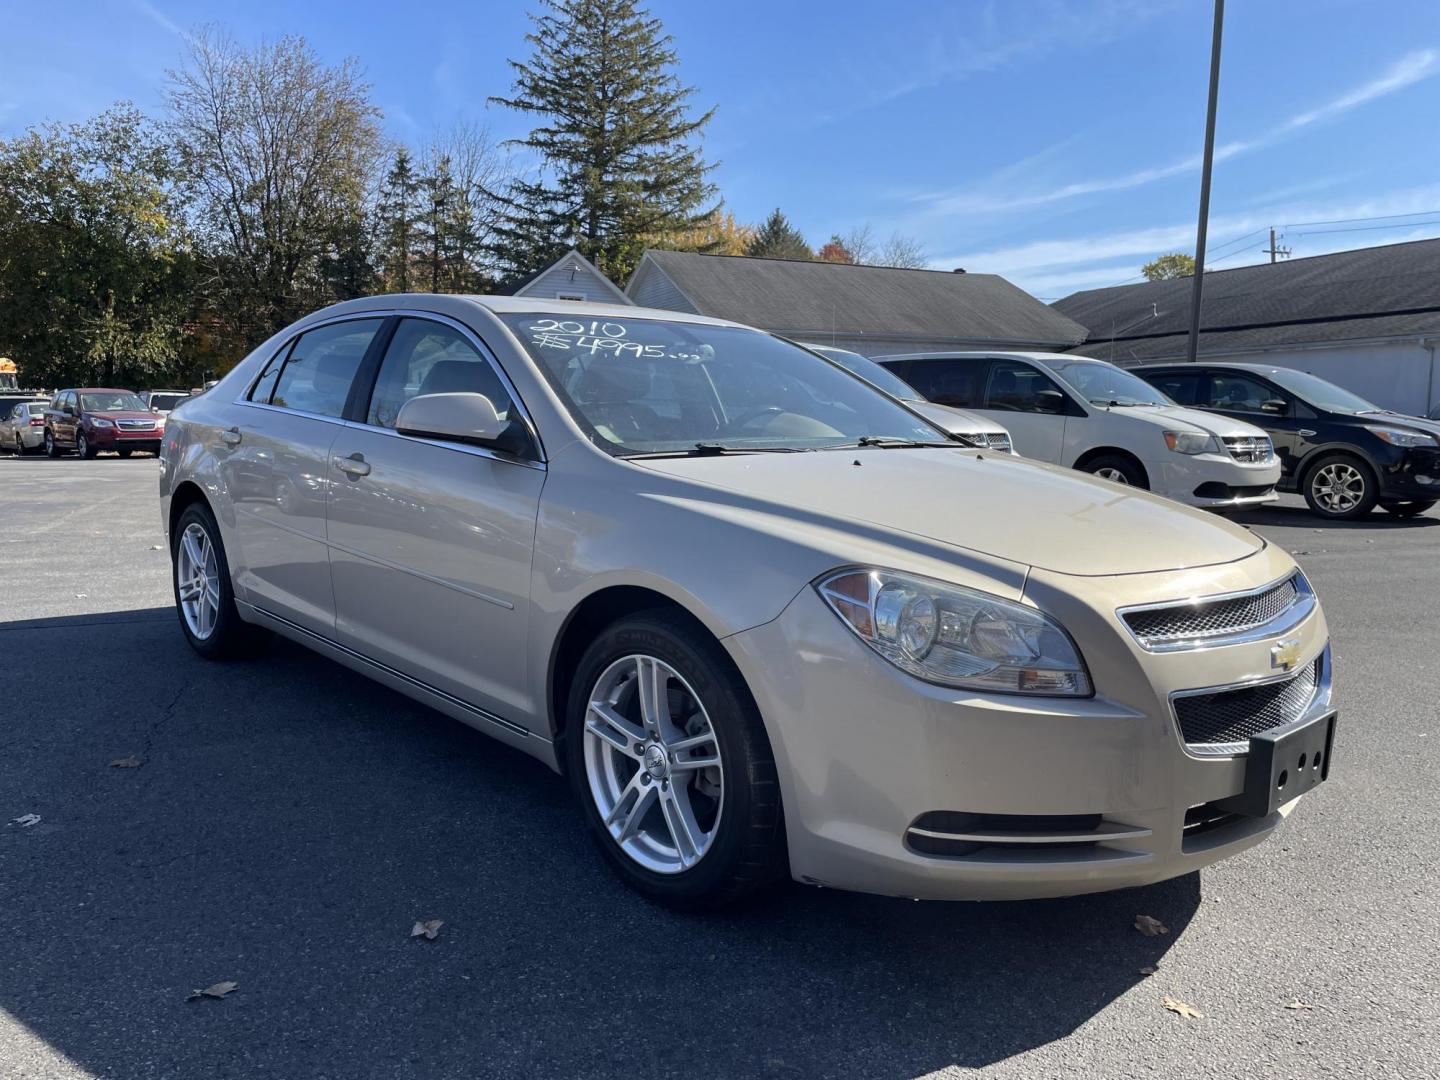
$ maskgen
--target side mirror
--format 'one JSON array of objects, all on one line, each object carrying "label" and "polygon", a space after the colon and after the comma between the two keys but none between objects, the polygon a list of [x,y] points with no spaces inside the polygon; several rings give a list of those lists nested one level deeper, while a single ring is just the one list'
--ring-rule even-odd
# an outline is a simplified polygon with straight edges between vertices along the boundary
[{"label": "side mirror", "polygon": [[524,426],[514,421],[501,421],[489,397],[473,392],[451,392],[422,395],[412,398],[401,407],[396,422],[396,432],[412,436],[443,439],[481,446],[520,456],[528,455],[532,449],[530,437]]},{"label": "side mirror", "polygon": [[1288,413],[1289,408],[1288,402],[1281,399],[1268,399],[1261,403],[1261,411],[1277,415],[1284,415]]},{"label": "side mirror", "polygon": [[1057,390],[1048,389],[1038,391],[1036,395],[1036,408],[1038,412],[1049,414],[1058,414],[1064,412],[1065,402],[1065,395]]},{"label": "side mirror", "polygon": [[66,404],[61,407],[61,412],[65,415],[74,417],[77,414],[74,406]]}]

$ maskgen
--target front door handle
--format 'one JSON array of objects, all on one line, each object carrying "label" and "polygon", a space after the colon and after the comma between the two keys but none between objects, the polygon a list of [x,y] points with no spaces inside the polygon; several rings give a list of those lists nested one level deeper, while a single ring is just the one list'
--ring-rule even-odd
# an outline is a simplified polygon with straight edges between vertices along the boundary
[{"label": "front door handle", "polygon": [[335,457],[334,462],[335,466],[352,478],[356,478],[368,475],[371,470],[370,464],[364,461],[363,456],[358,452],[347,457]]},{"label": "front door handle", "polygon": [[221,437],[223,442],[230,446],[237,446],[242,440],[242,434],[236,426],[221,432]]}]

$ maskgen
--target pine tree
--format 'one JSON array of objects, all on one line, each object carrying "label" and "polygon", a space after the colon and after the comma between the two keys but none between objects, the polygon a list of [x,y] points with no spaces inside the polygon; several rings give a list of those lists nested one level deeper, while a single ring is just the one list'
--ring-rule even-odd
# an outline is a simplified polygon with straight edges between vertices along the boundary
[{"label": "pine tree", "polygon": [[378,223],[379,261],[386,291],[409,292],[411,285],[411,262],[415,248],[417,205],[420,189],[420,181],[415,172],[409,151],[403,147],[396,150],[391,168],[385,179],[377,209]]},{"label": "pine tree", "polygon": [[756,230],[744,253],[748,256],[784,259],[811,260],[814,256],[802,234],[792,226],[781,210],[777,208]]},{"label": "pine tree", "polygon": [[451,291],[457,288],[460,275],[456,268],[459,224],[456,214],[462,209],[462,199],[456,186],[449,157],[441,155],[429,163],[418,184],[421,201],[421,212],[417,224],[418,245],[425,265],[429,292]]},{"label": "pine tree", "polygon": [[497,260],[512,274],[525,273],[555,258],[572,244],[614,279],[624,282],[640,259],[646,238],[696,228],[718,207],[710,174],[696,141],[714,110],[693,117],[688,104],[695,91],[682,85],[674,73],[678,58],[661,24],[633,0],[544,0],[544,11],[532,17],[532,57],[526,62],[510,61],[516,75],[512,96],[492,98],[493,102],[542,118],[527,138],[512,141],[536,154],[544,165],[538,179],[514,178],[499,197],[501,217],[490,246]]}]

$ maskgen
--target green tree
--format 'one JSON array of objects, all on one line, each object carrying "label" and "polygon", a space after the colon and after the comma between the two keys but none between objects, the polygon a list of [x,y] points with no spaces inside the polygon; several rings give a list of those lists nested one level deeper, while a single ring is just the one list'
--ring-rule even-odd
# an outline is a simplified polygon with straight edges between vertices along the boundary
[{"label": "green tree", "polygon": [[624,282],[640,259],[647,237],[697,228],[719,206],[697,141],[714,110],[693,116],[689,103],[694,91],[682,85],[674,72],[679,60],[661,24],[633,0],[546,0],[526,39],[534,48],[527,62],[510,61],[516,75],[512,94],[491,101],[541,118],[529,135],[512,143],[533,153],[542,167],[538,177],[514,177],[497,196],[500,216],[490,247],[502,267],[513,276],[527,272],[557,257],[572,243],[614,279]]},{"label": "green tree", "polygon": [[784,259],[811,260],[814,256],[802,234],[792,226],[780,209],[776,208],[762,224],[757,227],[745,250],[746,256]]},{"label": "green tree", "polygon": [[356,232],[381,156],[377,111],[353,58],[334,66],[325,65],[302,37],[286,36],[246,49],[217,31],[201,30],[190,36],[190,49],[183,67],[169,73],[169,130],[194,197],[193,226],[199,237],[208,286],[207,303],[228,328],[237,352],[263,339],[299,315],[337,299],[333,269],[343,252],[353,252]]},{"label": "green tree", "polygon": [[409,150],[400,146],[395,152],[381,190],[377,206],[379,262],[384,290],[405,293],[411,290],[411,264],[415,255],[418,209],[421,187],[421,181],[414,168]]},{"label": "green tree", "polygon": [[1163,254],[1142,267],[1142,273],[1150,282],[1193,276],[1195,272],[1195,261],[1193,256],[1182,253]]},{"label": "green tree", "polygon": [[167,147],[133,106],[120,104],[84,124],[36,128],[0,145],[0,352],[19,360],[28,382],[44,385],[85,382],[138,384],[163,377],[178,358],[188,311],[186,297],[192,278],[182,208]]}]

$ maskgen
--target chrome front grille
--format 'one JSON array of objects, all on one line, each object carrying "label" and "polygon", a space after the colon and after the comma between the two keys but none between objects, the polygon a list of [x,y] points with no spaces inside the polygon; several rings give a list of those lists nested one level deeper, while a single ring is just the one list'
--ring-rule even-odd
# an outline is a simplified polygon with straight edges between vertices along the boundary
[{"label": "chrome front grille", "polygon": [[1273,457],[1273,445],[1269,436],[1227,436],[1222,439],[1227,449],[1234,461],[1250,464],[1267,464]]},{"label": "chrome front grille", "polygon": [[1119,614],[1142,647],[1158,652],[1207,647],[1282,633],[1302,620],[1314,606],[1314,595],[1302,574],[1296,572],[1289,577],[1256,590],[1239,593],[1121,609]]},{"label": "chrome front grille", "polygon": [[155,427],[155,422],[151,420],[133,419],[121,419],[116,422],[119,428],[127,430],[153,430]]},{"label": "chrome front grille", "polygon": [[1001,452],[1008,453],[1012,452],[1012,445],[1010,437],[1008,433],[998,433],[991,433],[988,438],[990,448]]},{"label": "chrome front grille", "polygon": [[1200,753],[1219,754],[1245,753],[1251,736],[1294,722],[1304,716],[1321,687],[1323,656],[1318,657],[1291,677],[1233,688],[1181,693],[1174,696],[1173,704],[1182,737],[1189,748]]}]

